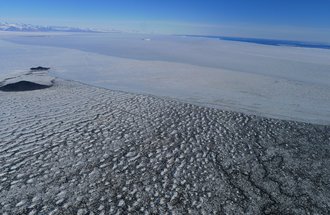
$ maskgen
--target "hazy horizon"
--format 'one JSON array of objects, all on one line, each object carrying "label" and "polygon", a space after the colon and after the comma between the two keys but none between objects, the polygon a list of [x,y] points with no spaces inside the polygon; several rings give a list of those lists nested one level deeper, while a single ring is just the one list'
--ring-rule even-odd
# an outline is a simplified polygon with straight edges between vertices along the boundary
[{"label": "hazy horizon", "polygon": [[267,2],[258,0],[251,2],[241,0],[229,1],[199,1],[179,2],[172,0],[164,2],[143,0],[138,2],[130,0],[117,2],[111,1],[66,1],[62,0],[54,2],[36,0],[28,1],[13,0],[9,2],[2,3],[0,11],[2,21],[40,25],[70,26],[74,27],[93,28],[105,30],[115,29],[120,31],[131,32],[165,34],[189,34],[230,36],[295,40],[330,42],[330,29],[329,25],[330,19],[327,9],[330,5],[329,1],[319,0],[312,3],[305,1],[289,1],[284,4],[273,0]]}]

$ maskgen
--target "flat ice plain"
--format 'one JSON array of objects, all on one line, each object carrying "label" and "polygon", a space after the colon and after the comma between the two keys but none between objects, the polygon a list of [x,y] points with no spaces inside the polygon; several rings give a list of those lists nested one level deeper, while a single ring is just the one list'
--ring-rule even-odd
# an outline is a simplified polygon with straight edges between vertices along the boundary
[{"label": "flat ice plain", "polygon": [[279,46],[271,46],[248,43],[226,41],[204,38],[194,38],[179,36],[140,35],[119,33],[105,34],[80,34],[0,33],[0,64],[2,68],[0,73],[5,73],[22,70],[33,65],[44,65],[52,67],[56,76],[111,89],[165,96],[200,105],[282,119],[295,120],[320,124],[330,124],[330,50]]}]

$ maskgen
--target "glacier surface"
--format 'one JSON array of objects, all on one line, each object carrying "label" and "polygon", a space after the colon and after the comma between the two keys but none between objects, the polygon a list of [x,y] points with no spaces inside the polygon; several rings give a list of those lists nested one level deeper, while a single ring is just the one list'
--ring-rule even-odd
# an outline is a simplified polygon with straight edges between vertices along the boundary
[{"label": "glacier surface", "polygon": [[33,66],[42,65],[50,66],[54,75],[62,78],[74,80],[106,88],[171,97],[190,103],[270,117],[322,124],[330,124],[330,50],[277,46],[269,46],[237,42],[216,40],[205,38],[193,38],[177,36],[141,35],[119,33],[105,34],[31,33],[11,33],[5,32],[0,34],[0,64],[2,68],[0,73],[17,72]]},{"label": "glacier surface", "polygon": [[324,126],[265,118],[193,105],[159,97],[103,89],[75,82],[56,79],[54,85],[48,89],[20,92],[0,92],[0,214],[9,214],[166,214],[330,214],[329,178],[330,174],[330,126]]}]

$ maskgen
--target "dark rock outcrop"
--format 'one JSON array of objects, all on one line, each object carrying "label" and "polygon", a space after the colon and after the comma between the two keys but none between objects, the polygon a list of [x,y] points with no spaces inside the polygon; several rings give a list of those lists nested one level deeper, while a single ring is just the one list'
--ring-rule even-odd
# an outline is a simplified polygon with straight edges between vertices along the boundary
[{"label": "dark rock outcrop", "polygon": [[46,71],[50,69],[49,67],[45,67],[37,66],[39,67],[33,67],[29,69],[32,71]]},{"label": "dark rock outcrop", "polygon": [[1,79],[0,80],[0,91],[12,92],[37,90],[44,89],[50,87],[54,84],[54,80],[55,78],[48,75],[48,71],[46,71],[50,68],[40,67],[31,68],[31,70],[27,72],[23,72],[15,74],[9,74]]},{"label": "dark rock outcrop", "polygon": [[21,81],[14,83],[5,85],[5,86],[0,87],[1,92],[2,91],[11,92],[23,91],[27,91],[43,89],[50,87],[51,86],[39,84],[27,81]]}]

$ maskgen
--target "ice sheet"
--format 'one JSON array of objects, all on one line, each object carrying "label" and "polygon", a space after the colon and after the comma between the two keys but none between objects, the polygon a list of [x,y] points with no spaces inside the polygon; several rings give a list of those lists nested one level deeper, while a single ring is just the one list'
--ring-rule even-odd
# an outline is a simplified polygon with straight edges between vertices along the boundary
[{"label": "ice sheet", "polygon": [[144,93],[175,98],[192,103],[272,117],[324,124],[330,124],[330,50],[269,46],[199,38],[170,36],[120,34],[102,34],[44,35],[18,34],[14,35],[6,34],[0,37],[7,41],[0,40],[0,64],[2,69],[0,73],[6,73],[24,69],[39,65],[50,66],[54,75],[106,88]]}]

